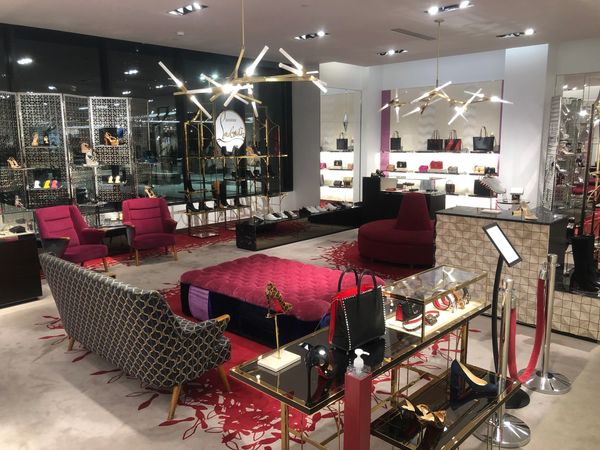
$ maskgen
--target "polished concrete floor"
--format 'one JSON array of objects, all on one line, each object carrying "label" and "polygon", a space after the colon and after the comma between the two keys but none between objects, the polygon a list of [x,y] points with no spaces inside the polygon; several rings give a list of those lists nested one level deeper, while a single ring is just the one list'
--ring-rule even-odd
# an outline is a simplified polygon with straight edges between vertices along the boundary
[{"label": "polished concrete floor", "polygon": [[[161,449],[192,448],[196,449],[241,448],[254,442],[256,436],[239,436],[225,445],[221,434],[200,430],[183,440],[187,424],[159,427],[168,405],[169,395],[159,395],[149,407],[138,410],[140,403],[147,398],[136,380],[97,372],[115,369],[96,355],[89,355],[74,363],[86,351],[80,348],[67,353],[65,342],[47,337],[61,334],[62,330],[52,330],[45,324],[58,313],[48,289],[44,285],[44,297],[38,301],[0,310],[0,449],[7,449]],[[573,380],[573,390],[564,396],[551,396],[533,393],[529,407],[511,412],[525,421],[533,430],[529,449],[600,449],[600,427],[597,420],[600,415],[600,350],[599,345],[554,334],[551,361],[551,368]],[[202,267],[252,254],[235,248],[235,243],[224,243],[182,252],[177,263],[168,257],[145,260],[141,267],[119,265],[112,268],[120,280],[148,289],[163,289],[175,286],[181,273],[193,267]],[[267,250],[263,253],[324,265],[328,263],[318,258],[323,249],[344,241],[355,239],[355,230]],[[469,343],[469,362],[485,368],[491,368],[490,319],[484,317],[473,320]],[[518,327],[518,347],[519,367],[525,366],[533,344],[533,328]],[[468,449],[483,449],[486,445],[471,437],[461,448]],[[372,436],[371,449],[389,449],[389,445]],[[331,432],[333,425],[329,422],[316,436]],[[176,417],[186,417],[186,406],[179,406]],[[337,448],[337,443],[333,441],[330,448]],[[300,448],[300,444],[293,444],[291,448]],[[275,450],[279,444],[269,444]]]}]

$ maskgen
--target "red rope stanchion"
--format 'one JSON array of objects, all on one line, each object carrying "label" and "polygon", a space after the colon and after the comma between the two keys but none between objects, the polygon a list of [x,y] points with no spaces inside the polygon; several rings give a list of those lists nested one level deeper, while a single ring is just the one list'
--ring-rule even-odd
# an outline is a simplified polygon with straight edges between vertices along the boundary
[{"label": "red rope stanchion", "polygon": [[511,322],[510,327],[509,352],[509,357],[508,361],[510,376],[515,379],[518,379],[521,383],[525,383],[531,376],[535,370],[543,343],[545,331],[545,280],[540,278],[537,285],[537,314],[535,340],[533,350],[526,369],[521,376],[519,376],[516,361],[516,320],[517,318],[516,309],[512,309],[510,318]]}]

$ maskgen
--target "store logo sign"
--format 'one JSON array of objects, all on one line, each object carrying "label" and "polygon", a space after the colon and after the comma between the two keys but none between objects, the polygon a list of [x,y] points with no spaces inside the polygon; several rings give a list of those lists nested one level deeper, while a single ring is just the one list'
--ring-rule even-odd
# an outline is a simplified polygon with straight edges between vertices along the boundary
[{"label": "store logo sign", "polygon": [[215,134],[217,143],[221,148],[225,147],[227,153],[231,153],[235,147],[240,148],[243,146],[245,139],[245,125],[241,116],[235,112],[230,110],[225,110],[218,115],[215,122]]}]

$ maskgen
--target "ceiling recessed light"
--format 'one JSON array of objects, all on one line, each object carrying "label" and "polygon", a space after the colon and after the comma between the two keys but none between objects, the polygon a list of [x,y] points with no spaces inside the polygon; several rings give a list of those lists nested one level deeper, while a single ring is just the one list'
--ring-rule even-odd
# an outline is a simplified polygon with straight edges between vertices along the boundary
[{"label": "ceiling recessed light", "polygon": [[577,87],[575,86],[570,89],[572,90],[577,90]]},{"label": "ceiling recessed light", "polygon": [[219,78],[219,74],[216,72],[215,72],[210,76],[214,79],[218,79]]},{"label": "ceiling recessed light", "polygon": [[524,32],[524,33],[526,36],[530,36],[534,34],[535,32],[536,31],[532,28],[527,28]]},{"label": "ceiling recessed light", "polygon": [[33,59],[29,57],[24,57],[19,59],[18,58],[17,63],[20,65],[28,65],[32,63],[33,61]]},{"label": "ceiling recessed light", "polygon": [[135,75],[139,73],[139,70],[137,69],[130,69],[126,71],[123,73],[126,75]]},{"label": "ceiling recessed light", "polygon": [[529,28],[524,31],[520,31],[514,32],[498,35],[495,37],[502,38],[510,38],[515,37],[530,36],[534,34],[535,34],[535,30],[531,28]]},{"label": "ceiling recessed light", "polygon": [[565,86],[564,84],[562,88],[564,89],[568,89],[568,84],[565,84]]},{"label": "ceiling recessed light", "polygon": [[122,91],[122,95],[127,95],[131,94],[131,91],[129,90],[124,90],[126,91]]},{"label": "ceiling recessed light", "polygon": [[194,3],[183,6],[167,12],[169,13],[167,14],[178,16],[183,16],[193,12],[201,10],[206,8],[208,7],[197,2],[194,2]]},{"label": "ceiling recessed light", "polygon": [[49,90],[53,91],[57,90],[57,87],[53,85],[49,85],[48,88]]},{"label": "ceiling recessed light", "polygon": [[450,12],[455,11],[461,9],[465,9],[474,6],[470,1],[465,0],[455,4],[451,4],[443,6],[431,6],[424,12],[430,15],[436,15],[440,13]]},{"label": "ceiling recessed light", "polygon": [[160,85],[156,85],[155,88],[156,89],[161,89],[165,87],[163,84],[158,84]]},{"label": "ceiling recessed light", "polygon": [[322,30],[320,30],[317,32],[308,33],[300,35],[294,37],[294,39],[299,40],[307,40],[317,38],[321,38],[329,35],[329,33]]},{"label": "ceiling recessed light", "polygon": [[378,55],[383,56],[392,56],[398,54],[406,53],[408,51],[404,49],[390,49],[384,52],[378,52]]}]

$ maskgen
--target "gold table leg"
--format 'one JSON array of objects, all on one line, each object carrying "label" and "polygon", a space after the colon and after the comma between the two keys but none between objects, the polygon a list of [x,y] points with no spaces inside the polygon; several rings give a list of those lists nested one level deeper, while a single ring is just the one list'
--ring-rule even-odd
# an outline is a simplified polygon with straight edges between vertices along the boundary
[{"label": "gold table leg", "polygon": [[461,350],[460,359],[461,363],[466,364],[467,362],[468,341],[469,331],[469,322],[467,322],[462,326],[461,331],[460,341],[461,346]]},{"label": "gold table leg", "polygon": [[391,382],[390,386],[391,402],[392,407],[398,407],[398,401],[397,394],[399,390],[400,382],[400,367],[395,367],[391,369]]},{"label": "gold table leg", "polygon": [[287,404],[281,402],[281,450],[289,450],[289,408]]}]

